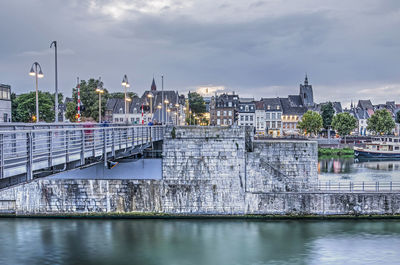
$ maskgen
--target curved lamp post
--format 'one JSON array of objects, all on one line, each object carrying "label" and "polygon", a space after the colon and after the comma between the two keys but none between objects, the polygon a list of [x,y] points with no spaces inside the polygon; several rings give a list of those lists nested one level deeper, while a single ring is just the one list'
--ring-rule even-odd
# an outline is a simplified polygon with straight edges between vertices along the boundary
[{"label": "curved lamp post", "polygon": [[[39,121],[39,108],[38,91],[38,78],[43,78],[44,76],[40,65],[38,62],[34,62],[28,75],[35,76],[36,84],[36,123],[40,122]],[[39,71],[38,73],[38,69],[39,67]]]},{"label": "curved lamp post", "polygon": [[58,79],[57,62],[57,41],[53,41],[50,46],[51,49],[54,45],[55,51],[55,121],[57,124],[59,120],[58,117],[58,111],[59,113],[58,104]]},{"label": "curved lamp post", "polygon": [[128,115],[127,102],[131,100],[128,100],[127,93],[127,88],[131,87],[130,86],[130,84],[129,84],[127,75],[125,74],[122,81],[122,85],[124,88],[124,100],[125,106],[124,104],[125,108],[125,122],[128,123]]}]

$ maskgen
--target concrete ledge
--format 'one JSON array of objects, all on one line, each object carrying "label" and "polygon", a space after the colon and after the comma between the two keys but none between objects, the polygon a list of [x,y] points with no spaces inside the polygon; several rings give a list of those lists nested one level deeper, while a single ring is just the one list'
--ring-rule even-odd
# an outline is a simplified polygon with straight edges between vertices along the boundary
[{"label": "concrete ledge", "polygon": [[291,214],[286,215],[284,214],[269,215],[255,214],[247,214],[241,215],[229,214],[180,214],[150,213],[135,212],[125,213],[121,212],[119,213],[61,213],[57,214],[53,213],[46,214],[42,213],[38,214],[28,214],[24,215],[0,213],[0,218],[38,218],[75,219],[232,219],[265,220],[300,220],[304,219],[311,220],[329,220],[352,219],[400,219],[400,214],[388,215],[352,215],[350,214],[346,215],[340,214],[318,215],[307,215],[297,214],[299,215]]}]

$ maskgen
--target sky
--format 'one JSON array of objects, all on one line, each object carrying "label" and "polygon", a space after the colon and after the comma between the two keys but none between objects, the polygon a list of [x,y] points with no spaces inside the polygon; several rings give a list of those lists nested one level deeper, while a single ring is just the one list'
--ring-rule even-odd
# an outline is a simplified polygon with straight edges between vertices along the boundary
[{"label": "sky", "polygon": [[105,88],[112,92],[123,92],[121,84],[123,76],[127,74],[131,86],[129,90],[140,95],[150,87],[153,76],[159,89],[161,89],[161,75],[164,75],[164,89],[185,93],[189,91],[234,91],[244,97],[284,97],[290,94],[297,94],[306,72],[314,90],[315,102],[340,101],[346,106],[359,99],[371,99],[375,104],[394,100],[400,103],[400,0],[248,0],[242,1],[228,0],[47,0],[2,0],[0,4],[0,83],[11,85],[12,91],[18,94],[35,90],[34,78],[28,75],[32,63],[36,61],[41,64],[45,77],[39,80],[39,90],[54,91],[54,49],[50,49],[50,43],[55,39],[58,43],[59,90],[66,96],[71,96],[72,87],[76,86],[77,78],[85,79],[101,77]]}]

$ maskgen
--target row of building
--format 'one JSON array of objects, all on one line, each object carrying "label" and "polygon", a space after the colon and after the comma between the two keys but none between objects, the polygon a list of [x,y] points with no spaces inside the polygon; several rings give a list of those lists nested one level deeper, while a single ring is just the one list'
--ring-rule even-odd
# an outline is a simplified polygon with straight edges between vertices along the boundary
[{"label": "row of building", "polygon": [[[316,111],[321,114],[321,106],[327,103],[314,103],[313,90],[306,76],[303,84],[299,85],[299,93],[283,98],[279,97],[255,99],[251,98],[242,98],[234,93],[225,93],[204,98],[206,106],[206,115],[211,126],[229,126],[233,125],[246,126],[254,126],[256,133],[262,135],[272,135],[277,136],[298,134],[297,124],[308,110]],[[133,124],[164,123],[180,125],[185,125],[190,110],[186,97],[173,90],[159,91],[153,79],[150,90],[145,91],[141,97],[135,97],[127,105],[127,111],[125,115],[125,102],[123,98],[112,98],[107,101],[105,114],[103,120],[115,123],[123,123],[127,122]],[[383,104],[373,105],[370,100],[359,100],[357,104],[351,103],[350,109],[342,109],[341,102],[332,102],[335,113],[348,112],[358,120],[358,127],[353,134],[368,135],[371,133],[367,130],[367,120],[373,115],[376,110],[385,109],[389,111],[394,119],[396,114],[400,109],[400,105],[391,100]],[[11,122],[11,88],[7,85],[0,84],[0,122]],[[60,114],[65,121],[65,108],[62,108],[67,104],[60,104]]]}]

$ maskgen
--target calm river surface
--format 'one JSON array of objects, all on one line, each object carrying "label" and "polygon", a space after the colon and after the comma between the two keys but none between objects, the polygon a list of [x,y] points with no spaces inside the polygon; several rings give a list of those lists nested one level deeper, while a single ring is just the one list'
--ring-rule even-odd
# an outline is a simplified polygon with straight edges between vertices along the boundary
[{"label": "calm river surface", "polygon": [[396,182],[400,182],[400,161],[381,161],[357,162],[354,158],[335,158],[319,159],[318,168],[320,181],[325,181],[344,182],[348,181],[363,182],[361,181],[374,182],[379,181],[386,182],[391,181]]},{"label": "calm river surface", "polygon": [[0,264],[129,264],[152,265],[158,264],[191,265],[203,264],[207,265],[280,264],[400,264],[400,222],[388,220],[384,221],[359,220],[333,221],[255,221],[233,220],[96,220],[64,219],[0,219]]}]

